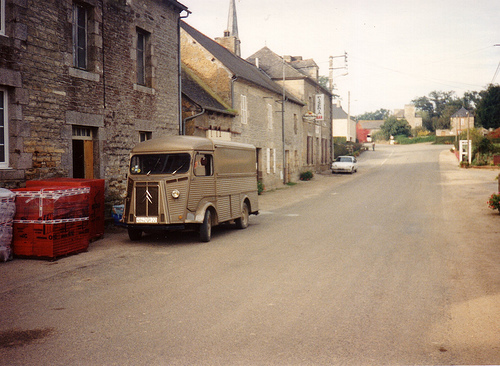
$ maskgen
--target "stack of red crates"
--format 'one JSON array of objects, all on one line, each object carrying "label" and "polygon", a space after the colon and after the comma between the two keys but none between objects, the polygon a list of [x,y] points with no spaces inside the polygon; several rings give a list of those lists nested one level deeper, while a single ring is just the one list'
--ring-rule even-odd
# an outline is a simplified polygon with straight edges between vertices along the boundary
[{"label": "stack of red crates", "polygon": [[80,187],[90,187],[89,206],[89,232],[90,240],[96,240],[104,235],[105,221],[104,195],[105,191],[105,183],[104,179],[87,179],[65,178],[51,178],[53,179],[26,181],[26,188],[37,187],[52,187],[57,186]]},{"label": "stack of red crates", "polygon": [[14,254],[18,256],[41,257],[53,259],[62,256],[87,251],[89,242],[89,197],[90,187],[70,187],[66,186],[54,187],[45,187],[41,186],[12,190],[16,195],[16,214],[14,218],[13,233],[13,244]]}]

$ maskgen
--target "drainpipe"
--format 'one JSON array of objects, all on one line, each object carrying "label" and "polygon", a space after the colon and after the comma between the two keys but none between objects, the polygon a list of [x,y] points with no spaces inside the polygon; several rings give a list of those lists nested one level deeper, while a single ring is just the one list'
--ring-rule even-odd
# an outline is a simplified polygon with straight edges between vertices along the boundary
[{"label": "drainpipe", "polygon": [[185,127],[187,122],[195,118],[204,114],[205,113],[205,109],[200,105],[201,110],[202,111],[196,114],[185,118],[183,121],[182,128],[183,126],[183,131],[182,135],[185,135]]},{"label": "drainpipe", "polygon": [[183,123],[182,116],[182,91],[181,68],[181,42],[180,38],[181,28],[180,24],[181,20],[186,18],[192,13],[188,10],[181,10],[186,12],[187,14],[183,16],[179,16],[177,24],[177,29],[178,51],[178,106],[179,120],[178,118],[179,124],[179,135],[185,135],[185,127]]},{"label": "drainpipe", "polygon": [[233,76],[231,80],[231,107],[234,111],[234,83],[238,78],[237,76]]}]

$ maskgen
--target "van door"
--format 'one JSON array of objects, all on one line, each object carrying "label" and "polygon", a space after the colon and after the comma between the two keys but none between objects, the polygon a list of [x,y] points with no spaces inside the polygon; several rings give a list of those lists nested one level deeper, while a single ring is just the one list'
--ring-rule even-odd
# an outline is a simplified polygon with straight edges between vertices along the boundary
[{"label": "van door", "polygon": [[214,172],[213,157],[213,153],[197,152],[196,151],[193,162],[193,172],[190,186],[188,204],[188,210],[192,212],[196,212],[200,204],[208,201],[216,205],[216,193]]}]

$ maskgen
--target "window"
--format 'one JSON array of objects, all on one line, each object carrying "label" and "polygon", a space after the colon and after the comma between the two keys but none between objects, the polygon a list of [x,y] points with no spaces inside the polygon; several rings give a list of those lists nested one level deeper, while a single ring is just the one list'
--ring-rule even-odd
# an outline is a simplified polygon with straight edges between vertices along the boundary
[{"label": "window", "polygon": [[5,0],[0,0],[0,35],[5,35]]},{"label": "window", "polygon": [[298,132],[298,118],[297,114],[294,114],[294,134],[297,134]]},{"label": "window", "polygon": [[213,174],[212,163],[212,155],[208,154],[197,154],[195,158],[194,165],[194,174],[197,176],[212,176]]},{"label": "window", "polygon": [[141,131],[140,133],[139,131],[140,137],[140,142],[143,142],[152,139],[152,132],[146,131]]},{"label": "window", "polygon": [[8,123],[7,97],[7,91],[0,88],[0,168],[8,168],[9,164],[9,151],[8,132],[9,128]]},{"label": "window", "polygon": [[75,3],[73,10],[73,49],[74,67],[86,70],[87,68],[87,34],[88,14],[88,10],[84,7]]},{"label": "window", "polygon": [[147,85],[147,79],[148,72],[147,74],[148,45],[149,33],[139,29],[137,29],[137,45],[136,49],[137,55],[137,84],[145,86]]},{"label": "window", "polygon": [[247,100],[245,95],[241,95],[240,104],[241,102],[241,123],[243,124],[247,124],[248,115],[247,106]]},{"label": "window", "polygon": [[273,109],[271,104],[267,104],[268,118],[268,129],[273,129]]}]

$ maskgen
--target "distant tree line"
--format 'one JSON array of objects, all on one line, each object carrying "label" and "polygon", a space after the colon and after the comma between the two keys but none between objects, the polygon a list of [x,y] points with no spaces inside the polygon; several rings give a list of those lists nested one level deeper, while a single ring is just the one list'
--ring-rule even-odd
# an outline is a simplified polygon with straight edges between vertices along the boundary
[{"label": "distant tree line", "polygon": [[412,102],[420,112],[423,120],[423,126],[428,130],[433,132],[437,129],[450,129],[450,117],[462,107],[470,111],[471,115],[475,116],[475,127],[494,128],[500,127],[500,85],[490,85],[487,89],[479,92],[473,91],[465,92],[462,98],[456,97],[454,91],[443,92],[441,91],[434,91],[425,96],[413,99]]},{"label": "distant tree line", "polygon": [[[463,98],[458,98],[453,91],[444,92],[442,91],[432,91],[428,96],[418,97],[411,101],[419,112],[422,118],[423,127],[430,132],[435,132],[436,129],[450,129],[450,117],[462,107],[470,111],[474,117],[475,127],[493,128],[494,129],[500,127],[500,85],[489,85],[487,89],[479,92],[473,91],[465,92]],[[391,112],[386,109],[380,109],[374,112],[367,112],[361,115],[357,116],[357,120],[388,120],[391,116]],[[393,132],[397,134],[403,129],[406,135],[407,127],[403,127],[404,123],[396,123],[396,118],[388,122],[386,133],[392,128],[396,129]]]}]

